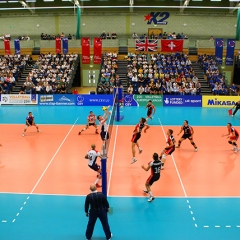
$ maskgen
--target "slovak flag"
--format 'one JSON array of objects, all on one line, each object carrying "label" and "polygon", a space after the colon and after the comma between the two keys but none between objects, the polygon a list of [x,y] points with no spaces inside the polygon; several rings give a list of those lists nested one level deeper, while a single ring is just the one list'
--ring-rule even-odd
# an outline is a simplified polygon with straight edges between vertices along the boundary
[{"label": "slovak flag", "polygon": [[144,52],[153,51],[157,51],[158,45],[158,39],[154,40],[147,39],[139,40],[141,39],[136,39],[135,41],[136,51],[146,51]]},{"label": "slovak flag", "polygon": [[164,52],[182,52],[183,48],[183,46],[184,40],[161,40],[161,51]]}]

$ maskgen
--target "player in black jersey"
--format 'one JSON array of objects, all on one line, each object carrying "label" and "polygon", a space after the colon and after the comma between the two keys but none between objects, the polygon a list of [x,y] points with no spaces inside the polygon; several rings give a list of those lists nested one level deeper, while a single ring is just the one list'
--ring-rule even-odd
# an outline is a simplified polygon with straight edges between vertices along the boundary
[{"label": "player in black jersey", "polygon": [[147,106],[146,104],[145,110],[147,108],[148,109],[147,114],[146,121],[147,119],[147,122],[149,117],[152,121],[153,116],[156,112],[156,109],[154,105],[153,105],[151,100],[149,100]]},{"label": "player in black jersey", "polygon": [[145,184],[146,188],[146,190],[143,190],[143,192],[150,195],[148,202],[150,202],[154,200],[155,199],[153,195],[152,194],[151,190],[151,186],[154,182],[159,180],[160,176],[161,166],[161,162],[157,153],[154,153],[153,156],[153,161],[149,162],[147,167],[146,168],[143,164],[142,167],[145,171],[148,171],[151,167],[151,174],[147,180]]},{"label": "player in black jersey", "polygon": [[180,131],[178,135],[183,131],[184,133],[181,138],[178,142],[178,146],[177,144],[176,148],[180,148],[180,146],[183,140],[186,140],[188,138],[193,146],[194,146],[195,150],[193,151],[197,152],[198,150],[197,146],[196,145],[193,140],[193,136],[194,132],[192,127],[189,125],[187,120],[185,120],[183,126],[182,126]]}]

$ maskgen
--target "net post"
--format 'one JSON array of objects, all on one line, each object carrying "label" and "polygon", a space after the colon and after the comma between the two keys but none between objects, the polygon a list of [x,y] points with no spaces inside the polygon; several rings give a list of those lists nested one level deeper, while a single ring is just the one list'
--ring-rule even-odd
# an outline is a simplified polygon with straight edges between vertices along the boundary
[{"label": "net post", "polygon": [[102,147],[102,157],[101,162],[102,178],[102,192],[107,198],[107,157],[106,142],[105,142]]}]

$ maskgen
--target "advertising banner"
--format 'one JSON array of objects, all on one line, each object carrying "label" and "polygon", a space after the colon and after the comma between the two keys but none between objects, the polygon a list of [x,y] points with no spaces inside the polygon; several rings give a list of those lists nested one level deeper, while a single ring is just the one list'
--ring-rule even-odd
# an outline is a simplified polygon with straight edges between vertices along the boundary
[{"label": "advertising banner", "polygon": [[55,43],[56,47],[55,45],[56,50],[56,54],[61,54],[61,39],[60,38],[56,38]]},{"label": "advertising banner", "polygon": [[94,64],[101,64],[102,56],[102,39],[100,38],[94,38]]},{"label": "advertising banner", "polygon": [[38,104],[44,106],[75,106],[76,104],[76,95],[68,94],[50,94],[44,95],[40,94],[39,96],[38,94]]},{"label": "advertising banner", "polygon": [[124,96],[124,106],[146,106],[149,100],[151,100],[155,107],[156,106],[163,106],[163,104],[162,95],[144,95],[136,94],[134,95],[128,94]]},{"label": "advertising banner", "polygon": [[90,38],[82,38],[82,64],[90,64]]},{"label": "advertising banner", "polygon": [[68,38],[63,38],[62,40],[63,54],[68,54]]},{"label": "advertising banner", "polygon": [[239,102],[239,97],[237,96],[202,96],[202,106],[204,107],[221,108],[232,108],[235,104],[238,100]]},{"label": "advertising banner", "polygon": [[190,107],[202,107],[202,96],[194,95],[164,95],[163,98],[163,106],[173,106]]},{"label": "advertising banner", "polygon": [[14,39],[15,55],[16,54],[20,54],[20,40],[18,39]]},{"label": "advertising banner", "polygon": [[113,104],[113,95],[93,95],[89,94],[91,95],[76,95],[76,105],[81,106],[112,106]]},{"label": "advertising banner", "polygon": [[10,41],[7,39],[5,39],[4,42],[5,54],[7,54],[7,55],[11,53],[10,48]]},{"label": "advertising banner", "polygon": [[229,65],[227,66],[231,65],[231,66],[233,65],[234,57],[235,41],[234,39],[227,39],[227,45],[226,60],[226,65]]},{"label": "advertising banner", "polygon": [[216,38],[215,43],[215,59],[217,63],[217,64],[222,65],[223,51],[223,44],[224,46],[223,38]]},{"label": "advertising banner", "polygon": [[36,105],[38,102],[37,95],[35,94],[4,94],[2,95],[1,96],[1,104],[3,105],[7,105],[11,104],[16,105]]}]

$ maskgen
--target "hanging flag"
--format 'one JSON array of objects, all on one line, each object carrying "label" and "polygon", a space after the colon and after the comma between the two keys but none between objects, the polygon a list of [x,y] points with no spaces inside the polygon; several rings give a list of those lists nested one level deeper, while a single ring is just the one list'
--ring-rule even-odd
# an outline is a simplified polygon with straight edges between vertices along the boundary
[{"label": "hanging flag", "polygon": [[77,17],[76,21],[77,19],[76,30],[76,39],[80,39],[81,24],[81,11],[80,7],[77,7]]},{"label": "hanging flag", "polygon": [[5,54],[9,55],[7,54],[11,54],[10,47],[10,41],[7,39],[4,40]]},{"label": "hanging flag", "polygon": [[90,38],[82,38],[82,64],[90,64]]},{"label": "hanging flag", "polygon": [[143,39],[143,40],[136,39],[135,41],[136,51],[146,51],[144,52],[153,51],[157,51],[158,45],[158,39],[154,40],[150,39],[151,40],[147,39]]},{"label": "hanging flag", "polygon": [[63,54],[68,54],[68,38],[62,38],[62,42]]},{"label": "hanging flag", "polygon": [[183,44],[184,40],[161,40],[161,51],[164,52],[182,52],[183,48]]},{"label": "hanging flag", "polygon": [[217,64],[222,65],[223,51],[223,38],[216,38],[215,43],[215,59]]},{"label": "hanging flag", "polygon": [[61,54],[61,39],[60,38],[56,38],[56,52],[57,54]]},{"label": "hanging flag", "polygon": [[94,64],[101,64],[102,54],[102,39],[100,38],[94,38]]},{"label": "hanging flag", "polygon": [[20,40],[18,39],[14,39],[15,55],[16,54],[20,54]]},{"label": "hanging flag", "polygon": [[227,45],[226,60],[226,65],[233,65],[234,55],[235,44],[235,40],[233,39],[227,39]]}]

